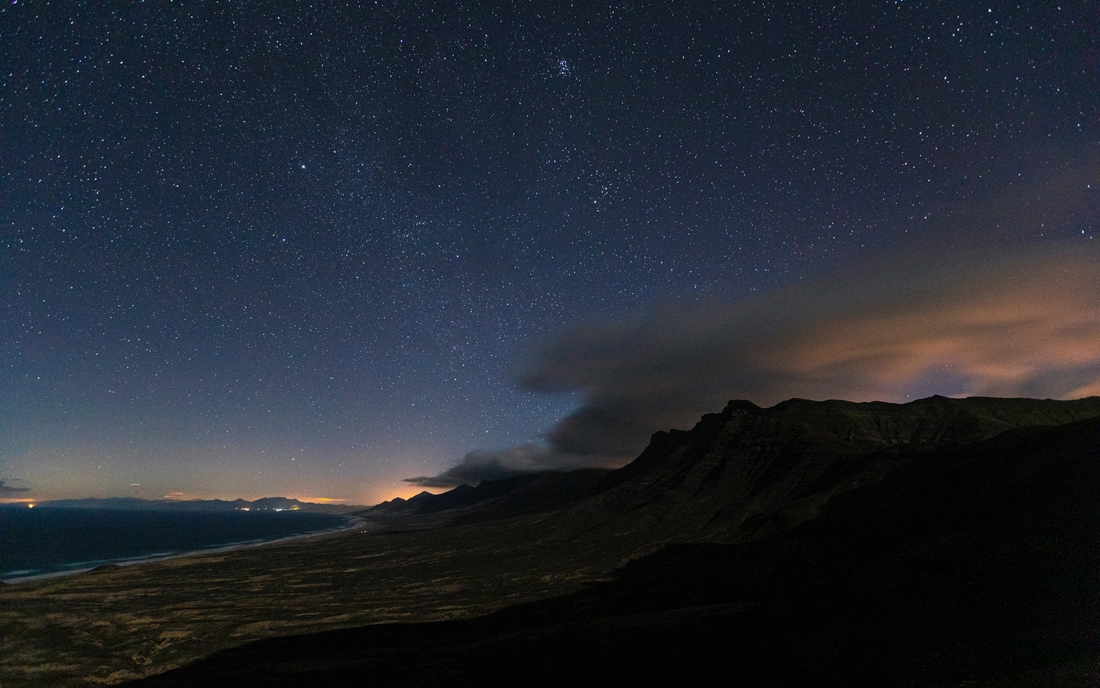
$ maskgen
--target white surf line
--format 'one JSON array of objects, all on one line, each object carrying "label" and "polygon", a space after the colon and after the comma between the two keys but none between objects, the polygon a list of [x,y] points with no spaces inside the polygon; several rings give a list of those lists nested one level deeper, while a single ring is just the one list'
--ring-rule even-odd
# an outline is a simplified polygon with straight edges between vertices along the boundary
[{"label": "white surf line", "polygon": [[7,585],[30,582],[88,572],[107,565],[128,566],[185,557],[249,549],[296,540],[324,536],[357,529],[371,522],[357,516],[338,514],[349,520],[348,524],[323,530],[286,536],[271,540],[252,540],[213,546],[208,548],[126,558],[89,561],[85,567],[83,562],[74,564],[76,568],[4,579],[0,579],[0,583]]}]

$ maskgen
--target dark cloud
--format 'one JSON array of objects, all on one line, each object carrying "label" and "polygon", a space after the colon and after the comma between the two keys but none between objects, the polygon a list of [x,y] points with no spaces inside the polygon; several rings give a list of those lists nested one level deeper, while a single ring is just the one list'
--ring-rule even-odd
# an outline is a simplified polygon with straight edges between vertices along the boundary
[{"label": "dark cloud", "polygon": [[463,484],[476,485],[483,480],[493,480],[521,474],[551,469],[560,470],[592,465],[591,457],[586,455],[571,456],[564,451],[534,444],[526,444],[499,450],[477,450],[467,453],[457,465],[435,476],[423,476],[405,479],[407,483],[429,488],[450,488]]},{"label": "dark cloud", "polygon": [[0,498],[7,497],[13,497],[18,496],[29,491],[31,488],[21,487],[17,487],[6,485],[6,481],[0,479]]},{"label": "dark cloud", "polygon": [[444,486],[517,471],[585,465],[620,465],[638,454],[654,430],[691,426],[703,413],[715,411],[733,397],[768,405],[791,397],[902,401],[932,394],[1071,398],[1100,394],[1100,252],[1085,241],[1074,247],[1034,248],[996,256],[968,255],[945,261],[910,255],[735,303],[668,303],[636,317],[571,328],[544,344],[517,374],[522,388],[545,392],[578,391],[585,397],[582,406],[549,429],[546,446],[472,452],[458,465],[437,477],[413,479],[419,485]]},{"label": "dark cloud", "polygon": [[465,484],[476,485],[482,480],[491,480],[511,476],[529,469],[535,464],[538,455],[547,453],[547,449],[532,445],[523,445],[498,451],[475,450],[467,453],[459,464],[435,476],[421,476],[404,480],[418,486],[433,488],[447,488]]}]

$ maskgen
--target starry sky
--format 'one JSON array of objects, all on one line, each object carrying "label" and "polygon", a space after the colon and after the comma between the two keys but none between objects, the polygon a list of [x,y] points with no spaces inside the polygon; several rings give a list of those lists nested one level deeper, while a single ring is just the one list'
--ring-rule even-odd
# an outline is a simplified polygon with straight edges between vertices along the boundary
[{"label": "starry sky", "polygon": [[657,429],[686,426],[735,395],[770,404],[790,396],[904,400],[918,395],[980,393],[1074,396],[1100,392],[1100,262],[1092,238],[1100,226],[1100,14],[1095,2],[1032,3],[534,2],[61,2],[4,0],[0,25],[0,497],[12,499],[101,496],[254,498],[271,494],[366,503],[524,469],[623,464]]}]

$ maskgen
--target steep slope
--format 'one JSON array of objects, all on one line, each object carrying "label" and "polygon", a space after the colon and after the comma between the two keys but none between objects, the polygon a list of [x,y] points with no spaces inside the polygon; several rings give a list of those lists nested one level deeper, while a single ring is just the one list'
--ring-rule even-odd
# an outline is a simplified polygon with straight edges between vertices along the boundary
[{"label": "steep slope", "polygon": [[614,578],[572,595],[519,606],[478,619],[420,624],[393,624],[263,641],[225,652],[141,683],[150,686],[202,685],[259,686],[356,683],[369,676],[372,685],[587,685],[688,684],[747,686],[1090,686],[1100,677],[1100,592],[1094,576],[1100,565],[1100,418],[1066,425],[1013,429],[986,441],[933,448],[876,482],[847,492],[827,503],[818,518],[780,533],[739,544],[675,544],[625,566]]},{"label": "steep slope", "polygon": [[953,399],[938,396],[905,404],[791,400],[766,409],[746,401],[731,401],[721,413],[705,415],[691,431],[656,432],[646,450],[632,463],[607,475],[600,484],[599,508],[625,527],[651,529],[673,539],[707,539],[734,541],[754,538],[813,518],[827,501],[840,493],[875,481],[926,452],[944,447],[974,444],[1016,427],[1058,425],[1100,415],[1100,396],[1071,401],[983,398]]},{"label": "steep slope", "polygon": [[[453,527],[390,533],[374,527],[313,540],[2,588],[4,653],[0,653],[0,684],[63,685],[150,675],[256,639],[383,623],[387,625],[252,644],[180,674],[180,685],[313,685],[332,680],[383,685],[533,684],[606,685],[651,681],[757,685],[1086,685],[1095,672],[1100,618],[1095,572],[1099,569],[1100,419],[1060,427],[1053,423],[1100,414],[1100,401],[961,400],[933,399],[906,405],[792,401],[766,410],[741,402],[703,419],[693,431],[658,434],[646,454],[583,497],[524,514],[453,526],[464,506],[421,514]],[[438,503],[466,503],[480,519],[476,504],[508,505],[518,490],[487,484],[482,501],[468,501],[478,488],[460,489]],[[58,661],[43,668],[40,652],[51,646]],[[464,618],[458,623],[411,623]]]},{"label": "steep slope", "polygon": [[594,469],[530,474],[462,486],[436,496],[426,492],[409,499],[386,502],[358,514],[391,530],[418,530],[465,524],[554,509],[562,512],[555,519],[620,534],[631,534],[655,545],[675,541],[705,540],[731,542],[761,537],[816,517],[822,506],[836,495],[882,479],[886,474],[932,450],[981,442],[1013,428],[1058,425],[1100,415],[1100,396],[1070,401],[971,397],[962,400],[936,396],[908,403],[789,400],[767,409],[746,401],[732,401],[719,413],[706,415],[689,431],[656,432],[642,455],[623,468],[609,472]]}]

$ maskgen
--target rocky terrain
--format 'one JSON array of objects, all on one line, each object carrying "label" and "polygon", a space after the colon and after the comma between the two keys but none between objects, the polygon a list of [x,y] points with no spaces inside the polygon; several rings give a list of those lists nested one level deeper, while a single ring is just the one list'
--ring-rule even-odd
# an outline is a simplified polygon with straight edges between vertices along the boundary
[{"label": "rocky terrain", "polygon": [[1017,427],[1062,424],[1100,415],[1100,397],[1066,401],[986,398],[951,399],[937,396],[902,405],[885,403],[820,402],[792,399],[765,410],[747,401],[731,401],[721,413],[706,415],[691,431],[656,432],[646,450],[634,462],[606,476],[592,505],[611,514],[627,514],[637,526],[678,539],[736,542],[772,534],[816,516],[823,505],[837,495],[880,480],[890,472],[931,451],[983,441]]},{"label": "rocky terrain", "polygon": [[932,399],[902,405],[792,400],[767,409],[736,401],[686,431],[659,432],[636,461],[610,474],[518,479],[375,508],[373,523],[356,532],[229,553],[152,563],[0,589],[0,685],[83,685],[149,676],[141,685],[304,685],[370,679],[371,685],[560,684],[605,685],[656,679],[665,681],[714,680],[729,685],[1091,685],[1100,655],[1100,509],[1100,400]]}]

